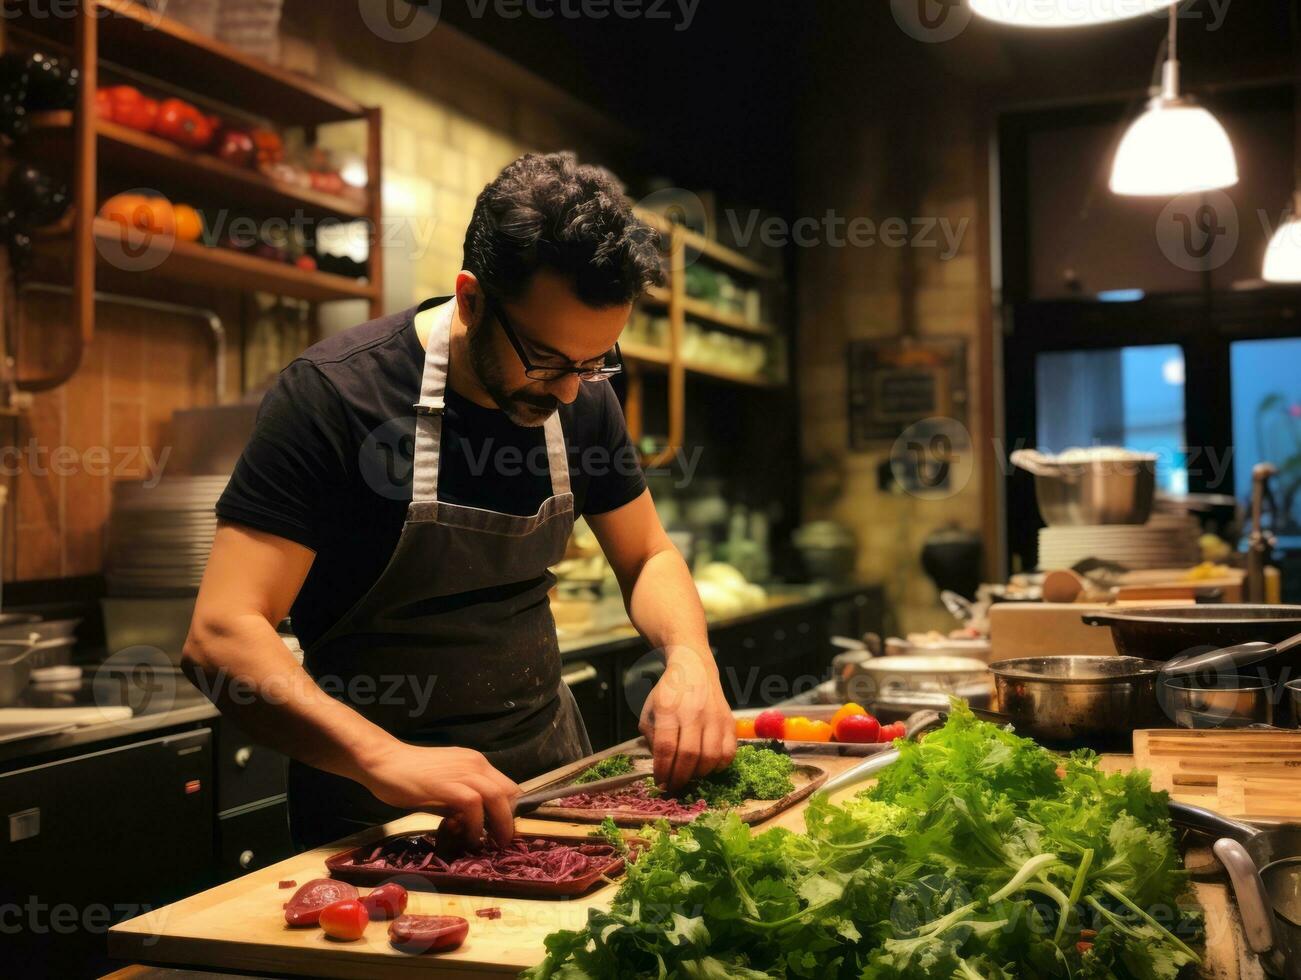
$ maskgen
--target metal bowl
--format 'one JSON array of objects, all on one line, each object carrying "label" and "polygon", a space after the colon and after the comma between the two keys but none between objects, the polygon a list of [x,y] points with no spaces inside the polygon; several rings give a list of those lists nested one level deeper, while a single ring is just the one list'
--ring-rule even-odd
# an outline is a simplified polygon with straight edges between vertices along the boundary
[{"label": "metal bowl", "polygon": [[1067,655],[998,661],[989,665],[994,675],[996,709],[1009,717],[1018,733],[1046,742],[1097,747],[1121,747],[1132,742],[1133,729],[1153,726],[1161,715],[1156,696],[1156,677],[1161,664],[1139,658],[1101,655]]},{"label": "metal bowl", "polygon": [[1155,457],[1136,457],[1094,459],[1086,462],[1054,464],[1051,474],[1042,470],[1035,474],[1035,492],[1039,511],[1046,524],[1054,526],[1145,524],[1151,515],[1155,492]]},{"label": "metal bowl", "polygon": [[1163,677],[1158,688],[1158,699],[1166,716],[1179,728],[1234,728],[1257,724],[1272,725],[1274,718],[1273,705],[1274,685],[1266,678],[1238,675],[1221,675],[1211,678],[1188,676]]}]

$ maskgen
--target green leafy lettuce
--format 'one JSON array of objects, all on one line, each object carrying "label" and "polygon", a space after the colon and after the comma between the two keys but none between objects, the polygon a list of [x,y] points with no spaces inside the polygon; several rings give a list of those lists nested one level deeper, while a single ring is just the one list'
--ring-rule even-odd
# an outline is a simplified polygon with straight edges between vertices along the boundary
[{"label": "green leafy lettuce", "polygon": [[876,786],[839,806],[816,794],[806,809],[804,834],[777,827],[757,834],[730,813],[709,813],[675,832],[663,822],[642,832],[650,844],[630,868],[609,910],[589,909],[586,927],[551,934],[543,961],[524,975],[531,980],[619,977],[706,978],[818,977],[851,980],[1062,978],[1066,980],[1171,980],[1196,959],[1200,928],[1168,822],[1165,794],[1152,791],[1145,773],[1104,774],[1090,752],[1063,759],[1010,732],[980,721],[957,703],[947,724],[918,743],[903,743],[901,761],[884,772]]}]

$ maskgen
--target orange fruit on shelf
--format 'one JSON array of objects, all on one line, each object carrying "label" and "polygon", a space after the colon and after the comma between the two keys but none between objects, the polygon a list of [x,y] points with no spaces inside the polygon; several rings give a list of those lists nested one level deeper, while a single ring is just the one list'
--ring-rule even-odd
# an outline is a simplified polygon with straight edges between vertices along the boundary
[{"label": "orange fruit on shelf", "polygon": [[784,736],[786,740],[801,741],[809,741],[815,723],[805,716],[795,716],[787,719]]},{"label": "orange fruit on shelf", "polygon": [[184,241],[197,241],[203,233],[203,224],[201,216],[192,206],[184,204],[177,204],[172,207],[176,239]]},{"label": "orange fruit on shelf", "polygon": [[752,739],[756,737],[755,728],[755,721],[751,718],[740,718],[735,721],[736,731],[736,737],[743,739]]},{"label": "orange fruit on shelf", "polygon": [[123,226],[154,234],[172,236],[175,232],[175,219],[174,208],[166,198],[139,194],[117,194],[105,201],[99,212],[99,216],[115,222]]}]

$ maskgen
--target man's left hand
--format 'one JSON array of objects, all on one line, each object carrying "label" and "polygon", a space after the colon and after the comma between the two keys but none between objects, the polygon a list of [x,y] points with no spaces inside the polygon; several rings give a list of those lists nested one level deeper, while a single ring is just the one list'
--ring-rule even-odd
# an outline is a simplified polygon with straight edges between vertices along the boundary
[{"label": "man's left hand", "polygon": [[673,792],[685,783],[731,764],[736,751],[735,724],[731,710],[723,694],[717,670],[712,660],[690,648],[676,647],[666,650],[666,669],[645,703],[640,720],[640,731],[652,745],[655,781]]}]

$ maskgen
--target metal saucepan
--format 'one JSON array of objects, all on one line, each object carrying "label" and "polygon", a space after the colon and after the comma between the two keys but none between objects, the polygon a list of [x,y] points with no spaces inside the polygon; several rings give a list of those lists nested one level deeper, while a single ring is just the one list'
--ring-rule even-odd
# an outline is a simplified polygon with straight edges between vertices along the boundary
[{"label": "metal saucepan", "polygon": [[[1276,643],[1250,642],[1190,656],[1179,657],[1165,663],[1160,672],[1158,696],[1165,711],[1180,727],[1215,727],[1254,724],[1275,724],[1276,704],[1284,693],[1275,689],[1279,678],[1294,675],[1301,667],[1301,633]],[[1287,707],[1277,711],[1281,721],[1288,715]]]},{"label": "metal saucepan", "polygon": [[1159,663],[1139,658],[1085,655],[1068,655],[999,661],[989,665],[995,679],[995,709],[1007,717],[1018,733],[1046,744],[1114,748],[1132,744],[1132,730],[1156,726],[1162,716],[1155,692]]},{"label": "metal saucepan", "polygon": [[1202,880],[1220,879],[1226,872],[1240,911],[1247,945],[1270,975],[1291,980],[1301,979],[1301,825],[1283,825],[1262,829],[1194,805],[1172,802],[1168,805],[1174,827],[1184,832],[1183,846],[1185,866],[1193,877]]},{"label": "metal saucepan", "polygon": [[1120,450],[1095,449],[1075,456],[1057,457],[1047,456],[1034,450],[1017,450],[1009,457],[1012,463],[1033,473],[1037,505],[1043,520],[1050,526],[1144,524],[1150,517],[1154,500],[1156,455]]},{"label": "metal saucepan", "polygon": [[1083,622],[1089,625],[1109,627],[1118,653],[1152,660],[1167,661],[1180,656],[1257,641],[1279,643],[1301,632],[1301,605],[1210,604],[1164,607],[1138,607],[1121,610],[1090,612],[1082,615]]},{"label": "metal saucepan", "polygon": [[1292,727],[1301,728],[1301,678],[1285,683],[1285,689],[1291,714],[1290,718]]}]

